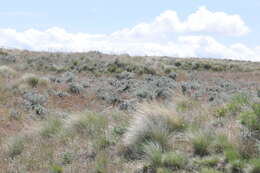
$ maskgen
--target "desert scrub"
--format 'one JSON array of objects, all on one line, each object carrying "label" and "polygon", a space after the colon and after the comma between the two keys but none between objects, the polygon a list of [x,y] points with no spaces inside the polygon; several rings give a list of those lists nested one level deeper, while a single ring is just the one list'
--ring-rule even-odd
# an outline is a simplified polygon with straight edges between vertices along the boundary
[{"label": "desert scrub", "polygon": [[177,131],[181,132],[181,131],[185,130],[187,123],[183,116],[178,115],[173,109],[167,108],[157,103],[152,103],[150,104],[146,104],[142,105],[136,113],[127,130],[123,138],[124,145],[130,148],[139,146],[149,141],[157,143],[161,146],[163,150],[169,149],[171,144],[169,144],[170,139],[173,131]]}]

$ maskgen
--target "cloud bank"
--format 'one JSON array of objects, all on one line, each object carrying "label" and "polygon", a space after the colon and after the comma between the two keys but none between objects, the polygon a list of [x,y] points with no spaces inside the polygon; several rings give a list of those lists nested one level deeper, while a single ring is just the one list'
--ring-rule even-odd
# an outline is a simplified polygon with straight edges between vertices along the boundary
[{"label": "cloud bank", "polygon": [[71,33],[61,28],[55,27],[42,31],[34,29],[29,29],[22,32],[18,32],[14,29],[0,29],[0,46],[10,48],[17,48],[42,51],[42,50],[55,51],[77,51],[79,52],[92,50],[96,50],[107,53],[117,53],[115,54],[127,53],[133,55],[147,55],[166,56],[189,57],[203,57],[224,58],[242,60],[260,61],[260,46],[254,48],[250,48],[241,43],[237,43],[229,45],[222,44],[213,38],[210,34],[221,35],[232,37],[239,37],[247,34],[251,31],[239,15],[230,15],[223,12],[211,12],[205,7],[200,7],[197,11],[189,15],[185,20],[181,21],[175,11],[166,11],[162,13],[150,23],[140,23],[132,28],[128,28],[117,31],[110,34],[98,34],[76,33]]}]

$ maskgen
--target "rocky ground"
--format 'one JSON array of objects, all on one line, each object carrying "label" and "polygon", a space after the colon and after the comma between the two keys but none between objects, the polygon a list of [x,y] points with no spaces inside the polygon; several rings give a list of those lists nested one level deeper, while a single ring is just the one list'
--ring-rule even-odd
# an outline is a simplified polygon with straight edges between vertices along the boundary
[{"label": "rocky ground", "polygon": [[[140,104],[156,101],[161,104],[177,103],[182,98],[187,98],[211,108],[221,106],[231,100],[235,95],[244,94],[255,102],[259,102],[260,94],[260,63],[254,62],[188,58],[184,59],[168,57],[131,57],[127,55],[109,55],[98,52],[78,53],[62,53],[36,52],[0,49],[0,128],[1,156],[0,166],[4,172],[53,172],[57,171],[72,172],[80,172],[88,170],[92,172],[107,172],[96,170],[97,164],[94,156],[93,166],[85,166],[65,164],[65,167],[56,157],[54,151],[46,151],[51,153],[51,161],[34,167],[34,162],[41,163],[44,156],[34,156],[41,159],[37,161],[19,159],[19,152],[8,157],[9,138],[16,136],[21,132],[27,134],[27,131],[33,131],[32,127],[36,128],[49,121],[50,117],[57,117],[67,122],[75,115],[87,111],[98,113],[118,112],[114,114],[122,114],[126,122],[137,112]],[[85,144],[74,146],[74,141],[68,146],[59,146],[65,143],[55,141],[60,144],[53,144],[52,149],[56,147],[67,150],[72,149],[79,157],[77,163],[87,162],[89,156],[84,160],[79,155],[88,148]],[[129,166],[129,172],[138,170],[141,162],[130,164],[121,160],[121,166],[115,167],[115,172],[126,172]],[[27,156],[20,156],[26,158],[34,152],[30,148],[26,150]],[[92,154],[97,155],[97,152],[90,148]],[[120,126],[117,130],[121,133]],[[120,143],[120,138],[115,140]],[[116,123],[116,119],[110,121]],[[24,144],[23,148],[30,144]],[[115,150],[115,146],[110,148]]]}]

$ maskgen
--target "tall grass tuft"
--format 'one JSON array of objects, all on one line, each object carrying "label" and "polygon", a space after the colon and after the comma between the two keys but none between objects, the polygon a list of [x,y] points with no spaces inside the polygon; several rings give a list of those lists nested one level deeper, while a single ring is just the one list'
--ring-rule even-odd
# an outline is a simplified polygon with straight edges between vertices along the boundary
[{"label": "tall grass tuft", "polygon": [[18,136],[11,138],[11,140],[8,146],[8,156],[12,158],[13,158],[21,154],[23,151],[25,147],[25,138],[22,136]]},{"label": "tall grass tuft", "polygon": [[167,150],[170,146],[169,142],[172,134],[175,131],[183,131],[186,127],[186,122],[184,118],[180,116],[173,110],[160,105],[158,104],[152,103],[150,104],[145,104],[141,106],[139,110],[135,115],[123,138],[123,143],[128,147],[132,147],[137,146],[143,143],[150,142],[148,141],[157,143],[161,146],[163,150]]},{"label": "tall grass tuft", "polygon": [[200,132],[193,134],[193,135],[191,139],[191,141],[193,148],[193,150],[195,155],[204,156],[209,154],[209,148],[212,141],[212,136],[211,136],[208,134],[204,132]]}]

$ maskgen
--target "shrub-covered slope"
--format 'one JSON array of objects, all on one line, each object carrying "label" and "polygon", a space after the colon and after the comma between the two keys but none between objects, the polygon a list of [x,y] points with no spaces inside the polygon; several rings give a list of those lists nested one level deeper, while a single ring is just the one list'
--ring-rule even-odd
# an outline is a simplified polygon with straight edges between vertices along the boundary
[{"label": "shrub-covered slope", "polygon": [[78,53],[57,53],[10,50],[0,49],[0,172],[17,173],[79,173],[83,172],[98,173],[154,173],[183,172],[214,172],[233,173],[238,172],[259,173],[260,167],[260,63],[252,62],[190,58],[184,59],[168,57],[132,57],[128,55],[109,55],[98,52]]}]

